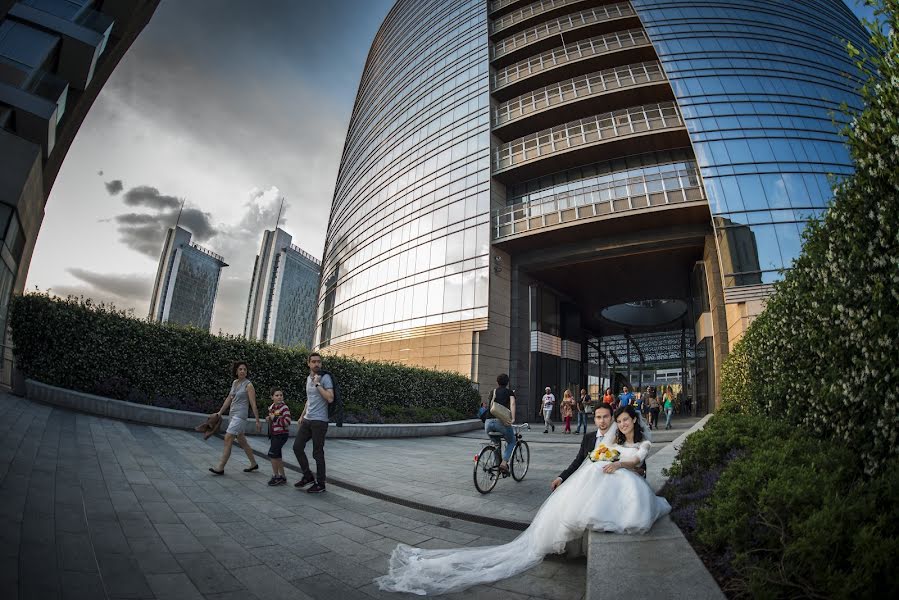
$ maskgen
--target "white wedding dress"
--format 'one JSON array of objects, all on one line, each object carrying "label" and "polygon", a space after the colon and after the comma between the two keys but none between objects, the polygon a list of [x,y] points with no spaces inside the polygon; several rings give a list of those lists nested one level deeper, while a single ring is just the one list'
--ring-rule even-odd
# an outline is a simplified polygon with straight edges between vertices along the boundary
[{"label": "white wedding dress", "polygon": [[[563,552],[567,542],[581,536],[586,529],[620,533],[646,533],[659,517],[670,512],[670,506],[665,498],[657,497],[644,478],[623,467],[609,475],[602,471],[607,462],[591,462],[588,457],[582,464],[542,505],[528,528],[512,542],[498,546],[429,550],[399,544],[391,555],[388,574],[375,580],[382,590],[427,595],[434,595],[460,591],[474,585],[502,580],[538,565],[546,554]],[[623,461],[638,455],[643,460],[648,454],[650,441],[632,445],[605,444],[618,450]],[[606,434],[606,440],[615,438]]]}]

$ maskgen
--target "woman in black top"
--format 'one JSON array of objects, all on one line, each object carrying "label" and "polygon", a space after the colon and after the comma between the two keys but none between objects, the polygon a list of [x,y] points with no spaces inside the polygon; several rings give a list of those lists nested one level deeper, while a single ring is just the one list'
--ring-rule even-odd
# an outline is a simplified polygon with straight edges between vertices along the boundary
[{"label": "woman in black top", "polygon": [[[516,445],[516,440],[514,432],[511,426],[506,426],[498,419],[492,417],[485,420],[485,430],[488,434],[492,432],[502,433],[507,443],[503,453],[502,461],[500,465],[501,470],[508,470],[508,463]],[[500,374],[497,378],[497,386],[491,396],[492,400],[510,409],[512,416],[512,422],[514,422],[515,410],[515,391],[508,388],[509,378],[508,374]],[[490,405],[488,401],[488,409]]]}]

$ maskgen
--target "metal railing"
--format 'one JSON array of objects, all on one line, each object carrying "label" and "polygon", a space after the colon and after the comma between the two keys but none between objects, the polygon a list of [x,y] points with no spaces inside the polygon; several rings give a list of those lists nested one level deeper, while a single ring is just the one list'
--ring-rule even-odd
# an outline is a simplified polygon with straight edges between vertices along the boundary
[{"label": "metal railing", "polygon": [[502,69],[497,70],[491,77],[494,91],[520,80],[561,65],[625,48],[651,45],[649,40],[644,30],[640,28],[606,34],[562,45],[551,50],[518,62]]},{"label": "metal railing", "polygon": [[195,243],[191,242],[190,247],[219,261],[223,263],[225,262],[224,258],[220,255],[210,250]]},{"label": "metal railing", "polygon": [[636,15],[629,2],[616,3],[585,10],[542,23],[537,26],[500,40],[491,46],[492,58],[498,58],[529,44],[566,31],[609,20]]},{"label": "metal railing", "polygon": [[523,163],[576,147],[598,143],[626,135],[643,132],[657,131],[672,128],[679,128],[685,126],[675,102],[664,102],[633,107],[616,111],[604,113],[591,117],[570,122],[551,128],[499,145],[494,151],[492,163],[494,173]]},{"label": "metal railing", "polygon": [[541,14],[553,9],[575,4],[585,0],[540,0],[515,11],[502,16],[492,21],[491,26],[491,32],[498,32],[530,18]]},{"label": "metal railing", "polygon": [[299,247],[291,243],[289,245],[289,249],[299,254],[308,260],[321,267],[321,261]]},{"label": "metal railing", "polygon": [[694,163],[690,166],[659,172],[633,175],[617,180],[607,181],[572,192],[563,192],[535,201],[528,201],[511,205],[493,212],[491,223],[491,233],[494,240],[543,228],[604,215],[613,215],[646,208],[697,201],[704,201],[706,197],[702,186],[699,172]]},{"label": "metal railing", "polygon": [[667,80],[659,62],[653,61],[627,65],[600,71],[570,79],[547,86],[495,106],[493,110],[493,126],[497,127],[538,112],[543,111],[576,99],[581,99],[602,94],[614,90],[636,86],[651,82],[661,82]]},{"label": "metal railing", "polygon": [[505,7],[517,1],[518,0],[494,0],[489,3],[489,13],[493,14],[492,13]]}]

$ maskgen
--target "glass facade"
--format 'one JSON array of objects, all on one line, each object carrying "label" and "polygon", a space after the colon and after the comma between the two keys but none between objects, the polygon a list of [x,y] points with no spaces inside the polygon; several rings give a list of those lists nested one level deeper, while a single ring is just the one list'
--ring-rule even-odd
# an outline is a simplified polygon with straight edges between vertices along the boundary
[{"label": "glass facade", "polygon": [[311,349],[315,325],[315,312],[321,266],[309,255],[290,246],[280,254],[275,267],[277,271],[270,314],[274,316],[274,320],[266,324],[267,340],[282,346],[303,346]]},{"label": "glass facade", "polygon": [[488,263],[490,240],[490,109],[488,91],[487,3],[482,0],[398,0],[374,40],[360,84],[336,184],[323,262],[323,284],[318,303],[316,347],[352,344],[370,336],[486,319],[488,300]]},{"label": "glass facade", "polygon": [[180,249],[175,261],[177,270],[171,283],[170,295],[165,308],[164,321],[182,325],[188,325],[208,330],[211,324],[222,264],[219,260],[192,246],[188,246]]},{"label": "glass facade", "polygon": [[795,0],[788,3],[765,0],[721,0],[699,3],[694,0],[632,0],[667,74],[691,138],[707,192],[717,237],[725,287],[769,283],[779,278],[778,269],[788,268],[800,250],[803,221],[821,213],[832,196],[828,176],[851,174],[851,162],[838,130],[845,118],[839,104],[859,107],[857,72],[845,49],[845,38],[857,46],[865,46],[865,34],[857,19],[841,0]]}]

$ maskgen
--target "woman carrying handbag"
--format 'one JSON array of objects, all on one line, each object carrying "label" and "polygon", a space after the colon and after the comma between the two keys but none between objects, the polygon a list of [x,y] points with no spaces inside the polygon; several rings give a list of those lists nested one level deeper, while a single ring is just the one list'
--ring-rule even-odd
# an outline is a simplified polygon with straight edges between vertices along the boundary
[{"label": "woman carrying handbag", "polygon": [[500,374],[497,378],[497,387],[493,390],[489,404],[489,416],[485,422],[485,431],[488,435],[492,432],[497,432],[503,435],[507,443],[504,449],[500,467],[501,471],[508,472],[509,468],[508,464],[516,445],[516,438],[511,425],[514,421],[515,407],[515,391],[508,388],[509,378],[508,374]]}]

